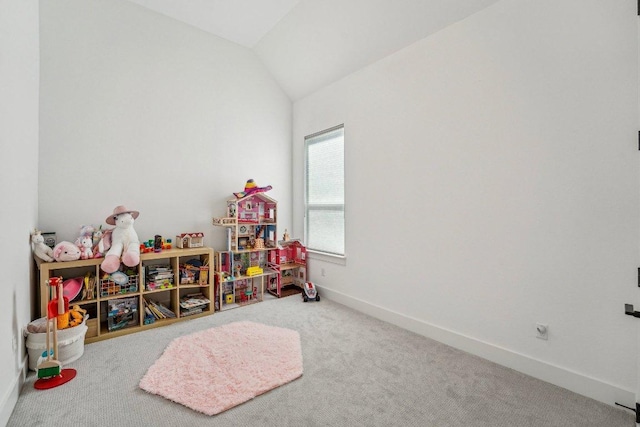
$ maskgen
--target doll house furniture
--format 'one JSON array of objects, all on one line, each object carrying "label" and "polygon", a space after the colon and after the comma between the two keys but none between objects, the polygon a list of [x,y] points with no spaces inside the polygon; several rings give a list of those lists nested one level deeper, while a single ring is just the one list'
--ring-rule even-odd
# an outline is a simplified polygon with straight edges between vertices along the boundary
[{"label": "doll house furniture", "polygon": [[176,243],[178,248],[189,248],[204,247],[204,233],[200,232],[194,233],[183,233],[176,236]]},{"label": "doll house furniture", "polygon": [[267,291],[279,298],[288,295],[291,291],[298,292],[303,288],[304,284],[307,280],[306,261],[306,247],[297,239],[292,240],[285,240],[279,241],[276,250],[269,252],[269,267],[278,272],[278,274],[271,278],[267,287]]},{"label": "doll house furniture", "polygon": [[278,271],[272,268],[269,264],[271,253],[277,251],[277,202],[262,192],[226,200],[226,216],[213,218],[213,225],[225,228],[227,235],[227,251],[215,251],[216,272],[215,291],[220,309],[223,310],[262,301],[265,287],[264,283],[269,277],[278,275]]}]

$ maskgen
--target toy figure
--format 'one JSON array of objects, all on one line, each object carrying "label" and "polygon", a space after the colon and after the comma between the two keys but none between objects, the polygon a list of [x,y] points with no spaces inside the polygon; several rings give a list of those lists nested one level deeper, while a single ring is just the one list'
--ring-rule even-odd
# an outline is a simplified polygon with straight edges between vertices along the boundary
[{"label": "toy figure", "polygon": [[92,237],[93,236],[89,235],[80,238],[80,243],[79,247],[81,251],[81,259],[89,259],[93,258],[93,253],[92,249],[93,243]]},{"label": "toy figure", "polygon": [[106,218],[105,223],[117,226],[112,230],[111,237],[111,246],[106,254],[101,266],[102,270],[108,273],[112,273],[118,270],[120,266],[120,258],[126,266],[131,267],[138,265],[140,260],[140,244],[138,236],[133,227],[135,220],[139,215],[138,211],[129,210],[124,206],[117,206],[114,210],[112,215]]},{"label": "toy figure", "polygon": [[39,230],[35,230],[31,235],[32,250],[35,256],[46,262],[50,262],[54,261],[53,250],[44,243],[44,238]]}]

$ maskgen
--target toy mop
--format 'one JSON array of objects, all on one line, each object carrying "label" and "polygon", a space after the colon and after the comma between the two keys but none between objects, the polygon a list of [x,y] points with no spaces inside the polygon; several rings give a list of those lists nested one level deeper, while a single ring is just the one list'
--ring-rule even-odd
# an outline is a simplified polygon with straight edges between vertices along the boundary
[{"label": "toy mop", "polygon": [[[68,326],[69,322],[69,303],[68,298],[63,295],[63,282],[61,277],[51,277],[48,282],[54,297],[47,303],[46,345],[46,359],[37,365],[37,372],[38,380],[35,381],[34,387],[41,390],[46,389],[50,389],[64,384],[73,379],[76,375],[76,369],[62,369],[62,364],[58,359],[58,349],[57,330]],[[51,347],[50,335],[52,335],[53,349]]]}]

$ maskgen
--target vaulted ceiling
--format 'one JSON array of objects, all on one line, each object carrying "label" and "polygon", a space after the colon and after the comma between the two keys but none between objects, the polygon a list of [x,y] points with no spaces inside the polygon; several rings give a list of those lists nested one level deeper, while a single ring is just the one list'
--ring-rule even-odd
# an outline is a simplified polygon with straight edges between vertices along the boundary
[{"label": "vaulted ceiling", "polygon": [[290,98],[295,101],[347,75],[473,14],[500,0],[187,0],[128,0],[150,9],[251,49],[258,55]]}]

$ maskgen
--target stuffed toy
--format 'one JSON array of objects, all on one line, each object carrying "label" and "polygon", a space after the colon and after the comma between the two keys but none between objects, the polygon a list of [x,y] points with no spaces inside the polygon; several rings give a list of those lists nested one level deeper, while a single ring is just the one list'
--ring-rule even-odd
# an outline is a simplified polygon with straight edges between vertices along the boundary
[{"label": "stuffed toy", "polygon": [[91,225],[84,225],[80,227],[79,238],[75,241],[76,245],[80,246],[80,244],[79,240],[83,237],[88,236],[92,237],[94,232],[95,232],[95,227]]},{"label": "stuffed toy", "polygon": [[90,225],[86,225],[81,227],[80,234],[78,238],[75,242],[76,246],[80,247],[81,253],[81,259],[90,259],[93,257],[93,253],[92,249],[93,245],[93,235],[95,231],[94,227]]},{"label": "stuffed toy", "polygon": [[93,247],[94,258],[102,258],[105,252],[109,250],[111,246],[111,235],[112,231],[111,229],[102,231],[101,229],[95,233],[99,235],[93,237],[99,237],[97,244]]},{"label": "stuffed toy", "polygon": [[103,236],[102,225],[100,225],[98,229],[94,229],[94,231],[92,235],[92,240],[93,244],[92,251],[94,254],[93,258],[98,258],[102,256],[102,253],[98,256],[96,256],[96,252],[100,252],[98,250],[98,246]]},{"label": "stuffed toy", "polygon": [[69,261],[79,260],[81,255],[80,248],[73,243],[66,241],[62,241],[56,245],[53,249],[53,256],[56,261],[60,262]]},{"label": "stuffed toy", "polygon": [[116,226],[111,233],[111,245],[101,265],[103,271],[110,274],[118,270],[120,266],[121,259],[124,264],[129,267],[133,267],[139,264],[140,258],[140,244],[138,236],[133,227],[135,220],[139,215],[138,211],[129,210],[124,206],[117,206],[114,210],[112,215],[106,218],[105,223]]},{"label": "stuffed toy", "polygon": [[68,326],[70,327],[74,327],[80,325],[84,319],[87,313],[86,309],[82,309],[79,305],[75,305],[69,310],[71,319]]},{"label": "stuffed toy", "polygon": [[53,250],[48,246],[44,242],[44,238],[39,230],[35,230],[31,235],[32,250],[35,256],[44,261],[49,262],[54,261]]},{"label": "stuffed toy", "polygon": [[93,243],[92,236],[88,235],[90,236],[85,236],[80,238],[80,243],[79,247],[81,250],[81,259],[89,259],[93,258],[93,253],[92,249]]}]

